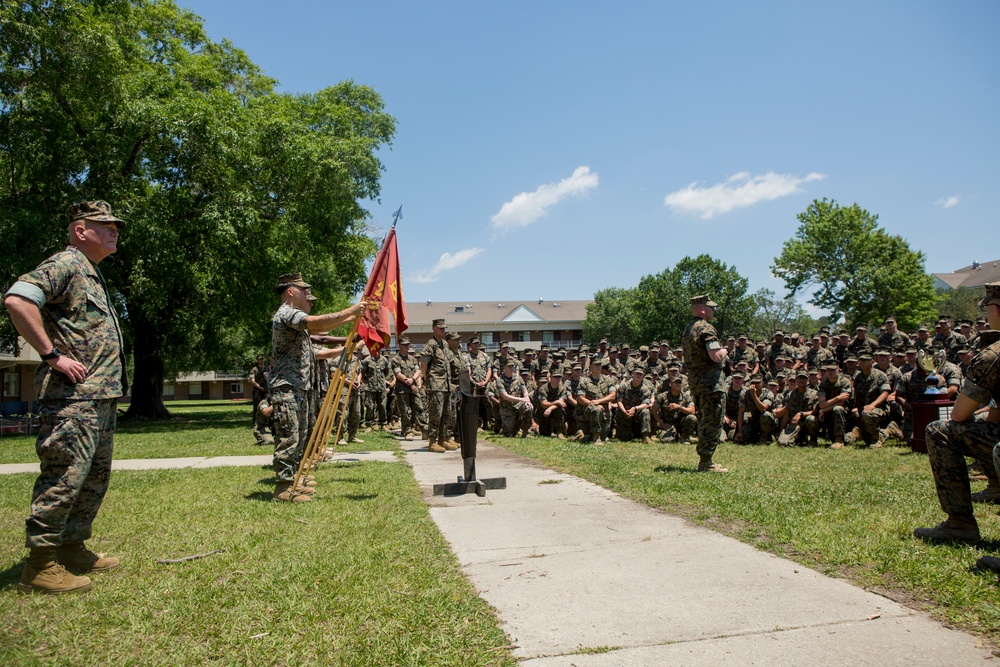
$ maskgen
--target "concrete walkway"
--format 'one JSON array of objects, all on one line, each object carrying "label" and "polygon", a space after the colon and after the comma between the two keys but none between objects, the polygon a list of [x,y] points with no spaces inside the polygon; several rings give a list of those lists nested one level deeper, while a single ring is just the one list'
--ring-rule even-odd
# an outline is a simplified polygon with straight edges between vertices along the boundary
[{"label": "concrete walkway", "polygon": [[[264,455],[205,457],[113,460],[111,470],[144,470],[167,469],[202,468],[242,466],[271,466],[273,462],[273,455]],[[344,462],[376,461],[387,462],[399,461],[392,451],[374,451],[372,452],[336,452],[333,461]],[[20,473],[39,473],[39,463],[28,463],[24,464],[0,464],[0,475]]]},{"label": "concrete walkway", "polygon": [[460,453],[430,454],[424,441],[401,442],[435,520],[478,592],[495,607],[516,648],[513,653],[528,667],[693,666],[726,665],[868,665],[904,667],[981,664],[992,655],[973,636],[948,629],[930,617],[849,584],[619,496],[589,482],[542,467],[492,445],[480,443],[477,461],[478,477],[507,477],[507,489],[487,492],[487,496],[432,496],[432,484],[455,481],[462,470]]}]

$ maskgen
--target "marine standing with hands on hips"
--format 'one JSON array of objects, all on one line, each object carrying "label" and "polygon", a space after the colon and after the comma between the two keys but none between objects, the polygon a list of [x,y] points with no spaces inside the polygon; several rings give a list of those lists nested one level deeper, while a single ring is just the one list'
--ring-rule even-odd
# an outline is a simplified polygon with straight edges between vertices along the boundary
[{"label": "marine standing with hands on hips", "polygon": [[120,560],[90,551],[83,542],[91,537],[92,525],[108,489],[118,400],[128,389],[121,331],[109,289],[97,265],[116,251],[119,233],[127,224],[113,215],[105,201],[89,201],[71,205],[67,211],[69,246],[18,279],[5,295],[4,304],[18,333],[40,354],[42,361],[35,378],[41,421],[36,447],[41,469],[33,490],[30,516],[26,521],[26,546],[30,551],[18,585],[19,592],[57,594],[89,591],[92,583],[85,574],[117,568]]}]

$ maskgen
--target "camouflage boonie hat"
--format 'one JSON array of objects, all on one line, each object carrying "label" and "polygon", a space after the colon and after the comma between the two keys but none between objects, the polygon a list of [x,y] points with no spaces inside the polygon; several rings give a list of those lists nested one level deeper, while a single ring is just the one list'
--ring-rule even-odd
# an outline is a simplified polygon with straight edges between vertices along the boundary
[{"label": "camouflage boonie hat", "polygon": [[282,290],[290,286],[296,286],[304,288],[309,288],[312,286],[304,281],[300,272],[281,275],[278,280],[277,286],[278,290]]},{"label": "camouflage boonie hat", "polygon": [[985,308],[986,305],[994,304],[1000,305],[1000,282],[994,283],[987,283],[984,285],[985,295],[978,303],[978,307]]},{"label": "camouflage boonie hat", "polygon": [[690,298],[690,305],[703,305],[715,308],[717,307],[717,303],[711,300],[708,294],[704,295],[700,295]]},{"label": "camouflage boonie hat", "polygon": [[94,201],[86,201],[73,204],[67,208],[66,213],[69,222],[80,220],[89,220],[97,222],[113,222],[119,230],[124,228],[126,223],[112,214],[111,207],[107,202],[100,200]]}]

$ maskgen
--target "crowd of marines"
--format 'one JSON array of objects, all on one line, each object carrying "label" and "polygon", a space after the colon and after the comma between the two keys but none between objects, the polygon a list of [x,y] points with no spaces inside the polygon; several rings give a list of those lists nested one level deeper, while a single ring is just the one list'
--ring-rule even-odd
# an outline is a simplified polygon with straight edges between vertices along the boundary
[{"label": "crowd of marines", "polygon": [[[358,380],[353,387],[344,430],[347,442],[357,441],[358,430],[394,430],[404,438],[427,437],[433,452],[457,449],[455,418],[461,372],[469,372],[475,394],[481,396],[481,428],[508,437],[541,435],[601,444],[604,440],[682,442],[695,439],[698,421],[681,347],[662,339],[634,348],[626,342],[612,347],[604,337],[592,349],[587,343],[571,349],[554,349],[546,344],[517,351],[504,341],[494,353],[483,351],[479,337],[473,335],[462,350],[460,334],[448,332],[444,320],[434,320],[435,336],[416,353],[405,335],[398,340],[399,350],[373,356],[359,345],[347,373]],[[890,316],[874,337],[863,324],[853,334],[824,328],[810,337],[776,331],[772,340],[752,343],[745,333],[726,337],[724,439],[742,444],[816,445],[824,434],[836,449],[852,444],[878,448],[889,438],[907,442],[912,436],[911,402],[921,398],[935,379],[941,391],[955,398],[979,341],[979,333],[989,328],[985,320],[961,322],[961,331],[953,331],[950,317],[941,317],[931,338],[924,326],[909,336],[899,331]],[[265,368],[262,357],[252,372],[255,406],[265,399],[262,381]],[[940,354],[934,379],[916,360],[921,351]],[[259,442],[269,442],[263,428],[271,419],[255,415]],[[328,362],[316,359],[316,380],[328,377]],[[314,406],[322,399],[323,387],[316,387]]]}]

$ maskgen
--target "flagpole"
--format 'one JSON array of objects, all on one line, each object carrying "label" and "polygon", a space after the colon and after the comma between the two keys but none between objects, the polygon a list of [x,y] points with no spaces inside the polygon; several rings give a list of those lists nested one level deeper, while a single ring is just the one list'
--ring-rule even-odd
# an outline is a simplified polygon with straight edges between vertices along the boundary
[{"label": "flagpole", "polygon": [[[293,489],[298,488],[301,481],[308,473],[320,453],[325,453],[336,414],[335,404],[339,404],[340,395],[344,387],[347,374],[356,344],[355,340],[360,322],[365,313],[361,313],[354,320],[337,367],[331,374],[331,384],[325,397],[294,479]],[[393,223],[381,243],[362,299],[368,298],[378,259],[385,247],[386,241],[402,217],[402,205],[393,213]],[[350,386],[344,402],[344,409],[337,432],[338,438],[343,426],[343,421],[349,412]],[[350,382],[353,386],[354,377]]]}]

